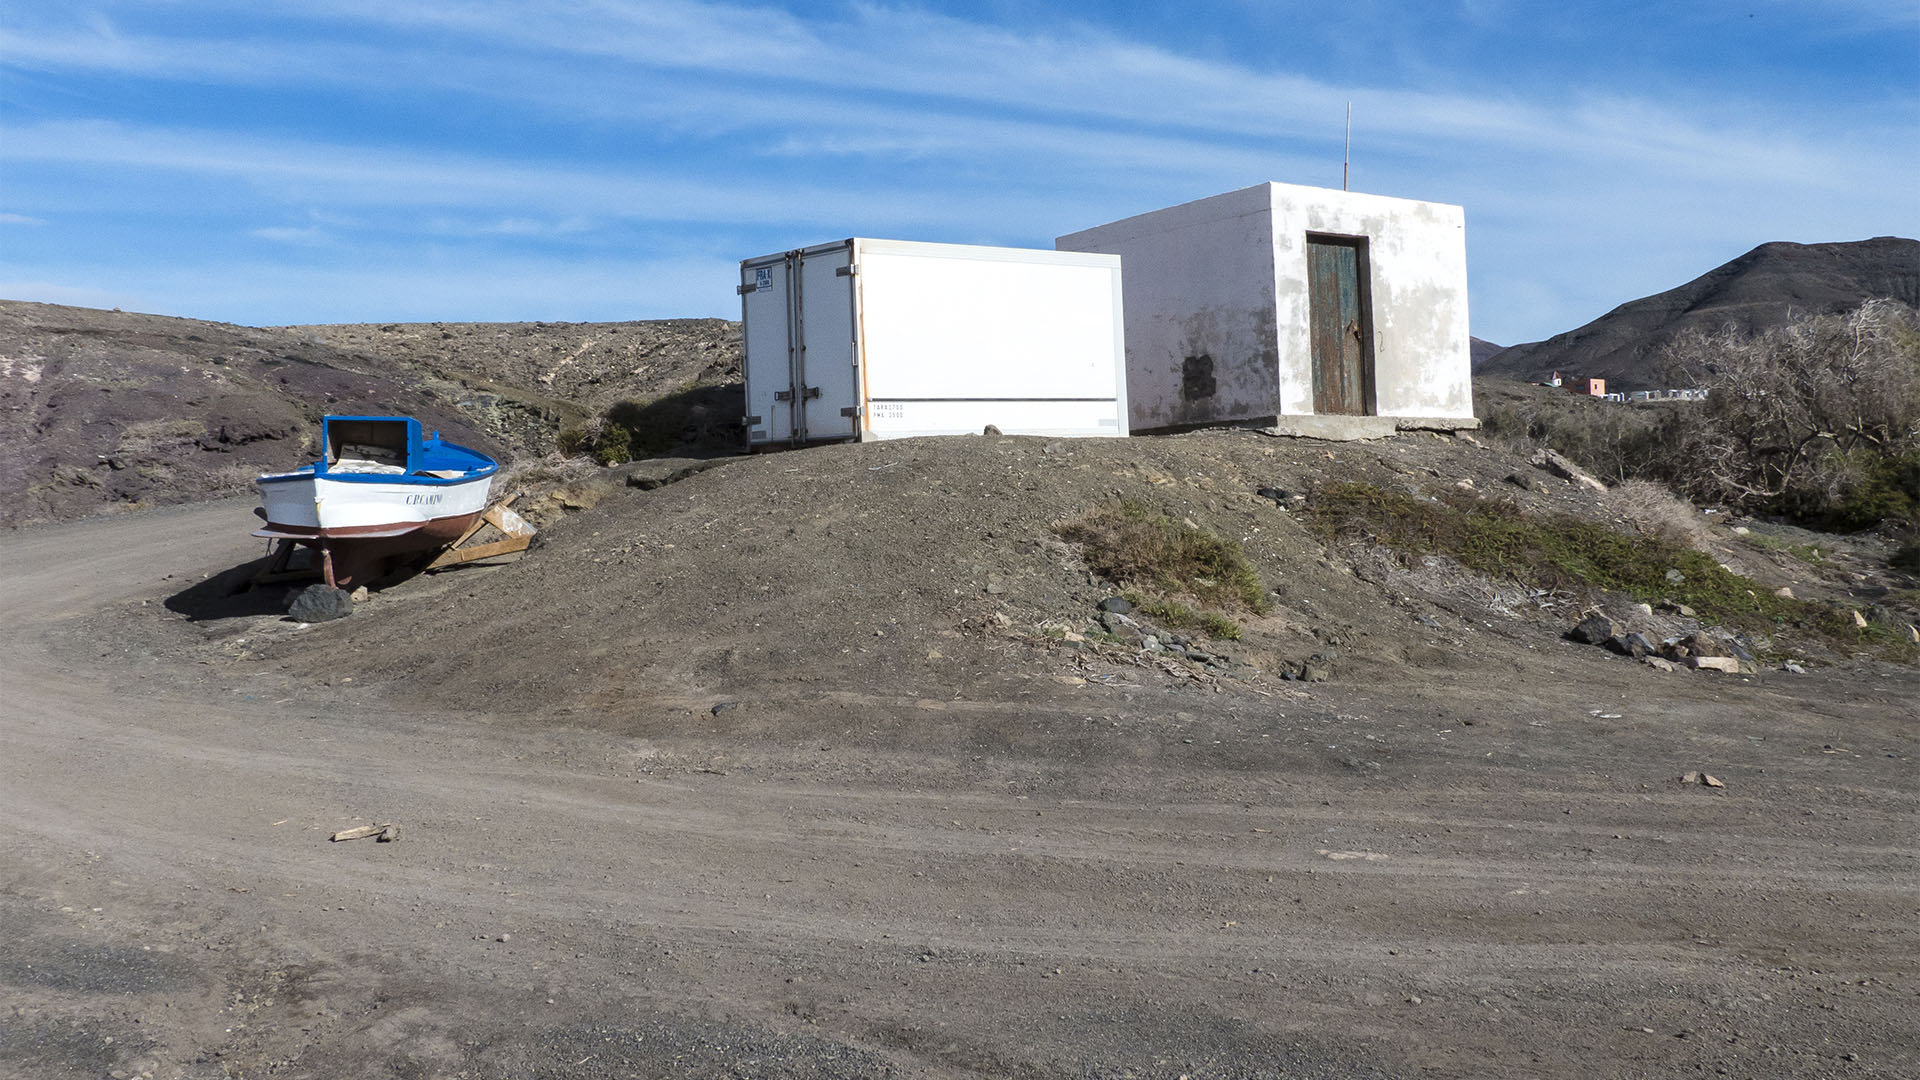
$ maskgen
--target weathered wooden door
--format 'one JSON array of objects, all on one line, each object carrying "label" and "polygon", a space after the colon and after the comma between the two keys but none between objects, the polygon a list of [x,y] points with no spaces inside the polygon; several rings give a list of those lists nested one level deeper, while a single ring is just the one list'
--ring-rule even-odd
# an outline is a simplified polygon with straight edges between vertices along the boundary
[{"label": "weathered wooden door", "polygon": [[1307,245],[1314,408],[1317,414],[1371,415],[1374,411],[1373,358],[1370,294],[1367,287],[1365,238],[1310,237]]}]

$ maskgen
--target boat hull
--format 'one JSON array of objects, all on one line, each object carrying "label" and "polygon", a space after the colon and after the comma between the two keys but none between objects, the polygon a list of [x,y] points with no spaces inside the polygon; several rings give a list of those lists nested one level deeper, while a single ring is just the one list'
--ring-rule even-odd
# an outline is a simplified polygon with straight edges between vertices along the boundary
[{"label": "boat hull", "polygon": [[459,539],[486,509],[492,473],[469,479],[426,483],[410,480],[336,480],[304,472],[261,477],[257,482],[266,524],[253,535],[309,545],[321,551],[329,584],[349,589],[386,575],[403,556],[440,548]]}]

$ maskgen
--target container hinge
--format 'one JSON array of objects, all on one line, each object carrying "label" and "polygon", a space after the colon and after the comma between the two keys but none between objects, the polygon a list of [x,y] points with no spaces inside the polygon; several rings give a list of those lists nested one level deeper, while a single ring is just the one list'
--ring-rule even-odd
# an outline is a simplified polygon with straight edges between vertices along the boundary
[{"label": "container hinge", "polygon": [[859,406],[847,406],[840,409],[840,416],[853,418],[861,416],[862,411]]},{"label": "container hinge", "polygon": [[750,427],[762,424],[762,416],[751,415],[743,418],[741,422],[743,427]]},{"label": "container hinge", "polygon": [[836,268],[835,273],[837,277],[850,277],[855,276],[859,273],[859,269],[857,265],[850,265]]},{"label": "container hinge", "polygon": [[776,402],[789,402],[794,400],[794,391],[790,390],[777,391],[774,396]]},{"label": "container hinge", "polygon": [[736,294],[743,296],[755,291],[757,286],[745,284],[737,285]]},{"label": "container hinge", "polygon": [[805,387],[803,393],[803,399],[816,399],[820,397],[822,392],[820,387]]}]

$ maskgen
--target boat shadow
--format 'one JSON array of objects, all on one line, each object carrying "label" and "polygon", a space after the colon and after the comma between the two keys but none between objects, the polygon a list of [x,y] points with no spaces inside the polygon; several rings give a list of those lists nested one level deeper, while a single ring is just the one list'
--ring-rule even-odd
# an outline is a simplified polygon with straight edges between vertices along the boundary
[{"label": "boat shadow", "polygon": [[305,581],[254,585],[254,578],[266,568],[270,558],[260,557],[213,574],[165,598],[162,602],[166,609],[196,622],[284,614],[295,592],[310,583]]}]

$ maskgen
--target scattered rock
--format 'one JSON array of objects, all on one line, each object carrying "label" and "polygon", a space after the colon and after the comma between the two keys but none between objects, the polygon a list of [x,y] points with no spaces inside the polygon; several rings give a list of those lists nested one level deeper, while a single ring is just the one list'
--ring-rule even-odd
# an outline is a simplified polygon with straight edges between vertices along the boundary
[{"label": "scattered rock", "polygon": [[986,424],[982,432],[983,436],[994,437],[1003,435],[1002,431],[995,424]]},{"label": "scattered rock", "polygon": [[1098,607],[1100,611],[1125,615],[1130,613],[1133,609],[1133,605],[1123,597],[1117,596],[1109,596],[1099,602]]},{"label": "scattered rock", "polygon": [[1315,683],[1328,681],[1332,675],[1331,667],[1322,661],[1309,661],[1302,665],[1301,672],[1299,676],[1300,680]]},{"label": "scattered rock", "polygon": [[1256,490],[1256,495],[1274,502],[1276,506],[1283,510],[1298,509],[1305,505],[1306,497],[1302,494],[1283,489],[1268,487],[1261,487]]},{"label": "scattered rock", "polygon": [[1606,640],[1605,645],[1612,651],[1636,659],[1640,659],[1655,651],[1655,645],[1642,634],[1636,632],[1623,635],[1615,635]]},{"label": "scattered rock", "polygon": [[1755,657],[1749,649],[1736,639],[1727,639],[1724,643],[1727,652],[1734,658],[1744,664],[1750,664],[1755,663]]},{"label": "scattered rock", "polygon": [[1665,580],[1671,584],[1680,584],[1686,582],[1686,577],[1684,573],[1674,568],[1669,568],[1665,574]]},{"label": "scattered rock", "polygon": [[370,597],[370,593],[368,587],[363,585],[355,588],[351,593],[349,597],[354,604],[365,603]]},{"label": "scattered rock", "polygon": [[1526,490],[1538,492],[1545,490],[1545,485],[1535,477],[1517,472],[1507,475],[1505,481]]},{"label": "scattered rock", "polygon": [[1698,670],[1710,670],[1736,674],[1740,672],[1740,662],[1732,657],[1706,656],[1690,656],[1685,660],[1688,667]]},{"label": "scattered rock", "polygon": [[1687,605],[1668,600],[1661,603],[1661,610],[1688,618],[1697,617],[1696,611]]},{"label": "scattered rock", "polygon": [[1778,598],[1791,600],[1796,598],[1794,593],[1791,587],[1783,586],[1773,591],[1773,596]]},{"label": "scattered rock", "polygon": [[321,584],[314,584],[297,593],[288,608],[288,616],[299,622],[318,623],[345,617],[352,613],[353,603],[351,596],[347,591]]},{"label": "scattered rock", "polygon": [[1729,655],[1724,643],[1704,633],[1695,633],[1682,638],[1678,643],[1688,657],[1724,657]]},{"label": "scattered rock", "polygon": [[984,592],[991,595],[1000,595],[1007,592],[1007,588],[1003,580],[995,576],[990,576],[984,588]]},{"label": "scattered rock", "polygon": [[1725,788],[1726,785],[1719,779],[1710,774],[1701,773],[1701,783],[1706,786],[1714,788]]},{"label": "scattered rock", "polygon": [[1862,613],[1857,610],[1853,610],[1851,614],[1857,629],[1865,629],[1869,625],[1868,621]]},{"label": "scattered rock", "polygon": [[1643,602],[1635,605],[1634,609],[1637,613],[1650,618],[1653,614],[1653,607],[1647,603]]},{"label": "scattered rock", "polygon": [[713,705],[710,710],[710,715],[718,716],[726,712],[732,711],[738,709],[740,703],[736,701],[723,701]]},{"label": "scattered rock", "polygon": [[1674,663],[1659,656],[1649,655],[1642,658],[1642,662],[1655,669],[1664,672],[1672,672],[1676,669]]},{"label": "scattered rock", "polygon": [[398,839],[398,827],[389,823],[355,827],[335,832],[328,838],[332,842],[340,842],[372,837],[378,837],[385,841],[387,831],[392,830],[393,838]]},{"label": "scattered rock", "polygon": [[1802,665],[1792,660],[1788,660],[1782,664],[1781,669],[1782,671],[1795,674],[1805,674],[1806,670]]},{"label": "scattered rock", "polygon": [[1566,637],[1581,644],[1598,645],[1606,642],[1617,634],[1617,628],[1611,620],[1599,613],[1594,613],[1587,616],[1566,632]]},{"label": "scattered rock", "polygon": [[1555,451],[1547,448],[1536,453],[1529,459],[1531,464],[1547,470],[1576,484],[1597,491],[1604,492],[1608,490],[1605,484],[1583,470],[1569,459]]}]

